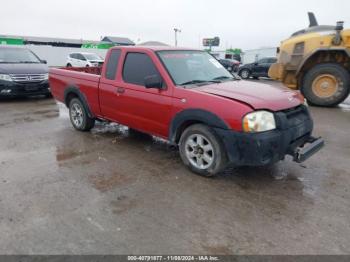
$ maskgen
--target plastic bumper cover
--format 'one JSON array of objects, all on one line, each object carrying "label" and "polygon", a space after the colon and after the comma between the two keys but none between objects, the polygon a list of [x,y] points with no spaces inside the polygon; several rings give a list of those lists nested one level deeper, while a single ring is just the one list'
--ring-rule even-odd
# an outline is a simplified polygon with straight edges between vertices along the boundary
[{"label": "plastic bumper cover", "polygon": [[45,81],[37,83],[22,83],[10,82],[0,81],[0,96],[3,97],[25,96],[43,95],[47,95],[50,94],[50,90],[48,81]]},{"label": "plastic bumper cover", "polygon": [[311,136],[313,127],[313,123],[307,109],[302,105],[293,116],[289,116],[285,113],[276,113],[276,121],[279,126],[274,130],[258,133],[247,133],[215,128],[216,132],[221,138],[225,147],[230,162],[236,166],[261,166],[275,163],[284,159],[286,155],[292,156],[293,160],[300,163],[304,161],[321,149],[324,145],[322,138],[315,138]]}]

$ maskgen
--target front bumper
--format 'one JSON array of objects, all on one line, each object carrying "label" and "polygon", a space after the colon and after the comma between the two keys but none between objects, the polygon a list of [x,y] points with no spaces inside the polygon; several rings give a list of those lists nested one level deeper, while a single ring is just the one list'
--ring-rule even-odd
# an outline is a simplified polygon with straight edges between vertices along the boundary
[{"label": "front bumper", "polygon": [[36,82],[29,82],[23,83],[15,82],[1,81],[0,79],[0,97],[7,97],[26,96],[45,95],[49,95],[50,93],[49,83],[48,81]]},{"label": "front bumper", "polygon": [[230,162],[236,166],[261,166],[275,163],[284,159],[286,155],[292,156],[294,161],[298,162],[302,162],[314,154],[324,146],[324,141],[320,138],[314,138],[311,136],[313,128],[313,122],[306,107],[302,105],[294,109],[275,113],[275,116],[277,128],[275,130],[258,133],[249,133],[237,132],[230,130],[226,130],[217,128],[216,131],[222,139]]}]

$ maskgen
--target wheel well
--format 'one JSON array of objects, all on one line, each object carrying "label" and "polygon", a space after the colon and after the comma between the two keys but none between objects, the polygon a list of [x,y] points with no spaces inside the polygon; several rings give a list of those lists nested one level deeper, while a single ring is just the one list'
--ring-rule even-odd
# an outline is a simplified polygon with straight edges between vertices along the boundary
[{"label": "wheel well", "polygon": [[206,124],[202,122],[197,120],[188,120],[186,121],[179,126],[176,130],[175,139],[175,143],[178,143],[180,139],[183,132],[190,126],[196,124]]},{"label": "wheel well", "polygon": [[299,83],[299,87],[302,82],[302,80],[307,72],[313,67],[318,64],[325,63],[336,63],[342,66],[350,72],[350,58],[348,54],[343,50],[324,50],[326,51],[321,51],[317,52],[309,57],[305,63],[302,66],[298,74]]},{"label": "wheel well", "polygon": [[70,102],[73,98],[79,98],[79,97],[76,93],[72,92],[70,92],[66,95],[65,102],[66,106],[68,107]]},{"label": "wheel well", "polygon": [[251,72],[251,69],[249,68],[243,68],[238,71],[241,72],[245,70]]}]

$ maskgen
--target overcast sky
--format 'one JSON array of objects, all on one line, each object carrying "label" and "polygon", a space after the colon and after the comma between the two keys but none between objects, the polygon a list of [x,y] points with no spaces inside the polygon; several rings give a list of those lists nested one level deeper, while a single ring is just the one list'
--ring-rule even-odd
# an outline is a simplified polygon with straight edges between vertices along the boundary
[{"label": "overcast sky", "polygon": [[218,36],[222,39],[220,49],[231,48],[253,49],[255,48],[277,46],[279,42],[294,32],[308,26],[307,11],[314,11],[320,24],[335,24],[339,20],[344,20],[348,28],[350,28],[350,0],[344,0],[250,0],[93,0],[4,0],[1,5],[0,26],[0,34],[57,37],[97,40],[106,35],[127,37],[136,42],[154,40],[174,45],[174,26],[183,30],[179,35],[179,46],[201,48],[201,38]]}]

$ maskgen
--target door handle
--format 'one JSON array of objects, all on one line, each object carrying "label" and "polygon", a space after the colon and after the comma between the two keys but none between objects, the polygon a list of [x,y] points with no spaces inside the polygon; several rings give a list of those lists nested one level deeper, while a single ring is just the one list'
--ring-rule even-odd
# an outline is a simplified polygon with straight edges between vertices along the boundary
[{"label": "door handle", "polygon": [[125,89],[121,87],[118,87],[116,90],[117,93],[120,94],[124,93],[125,91]]}]

